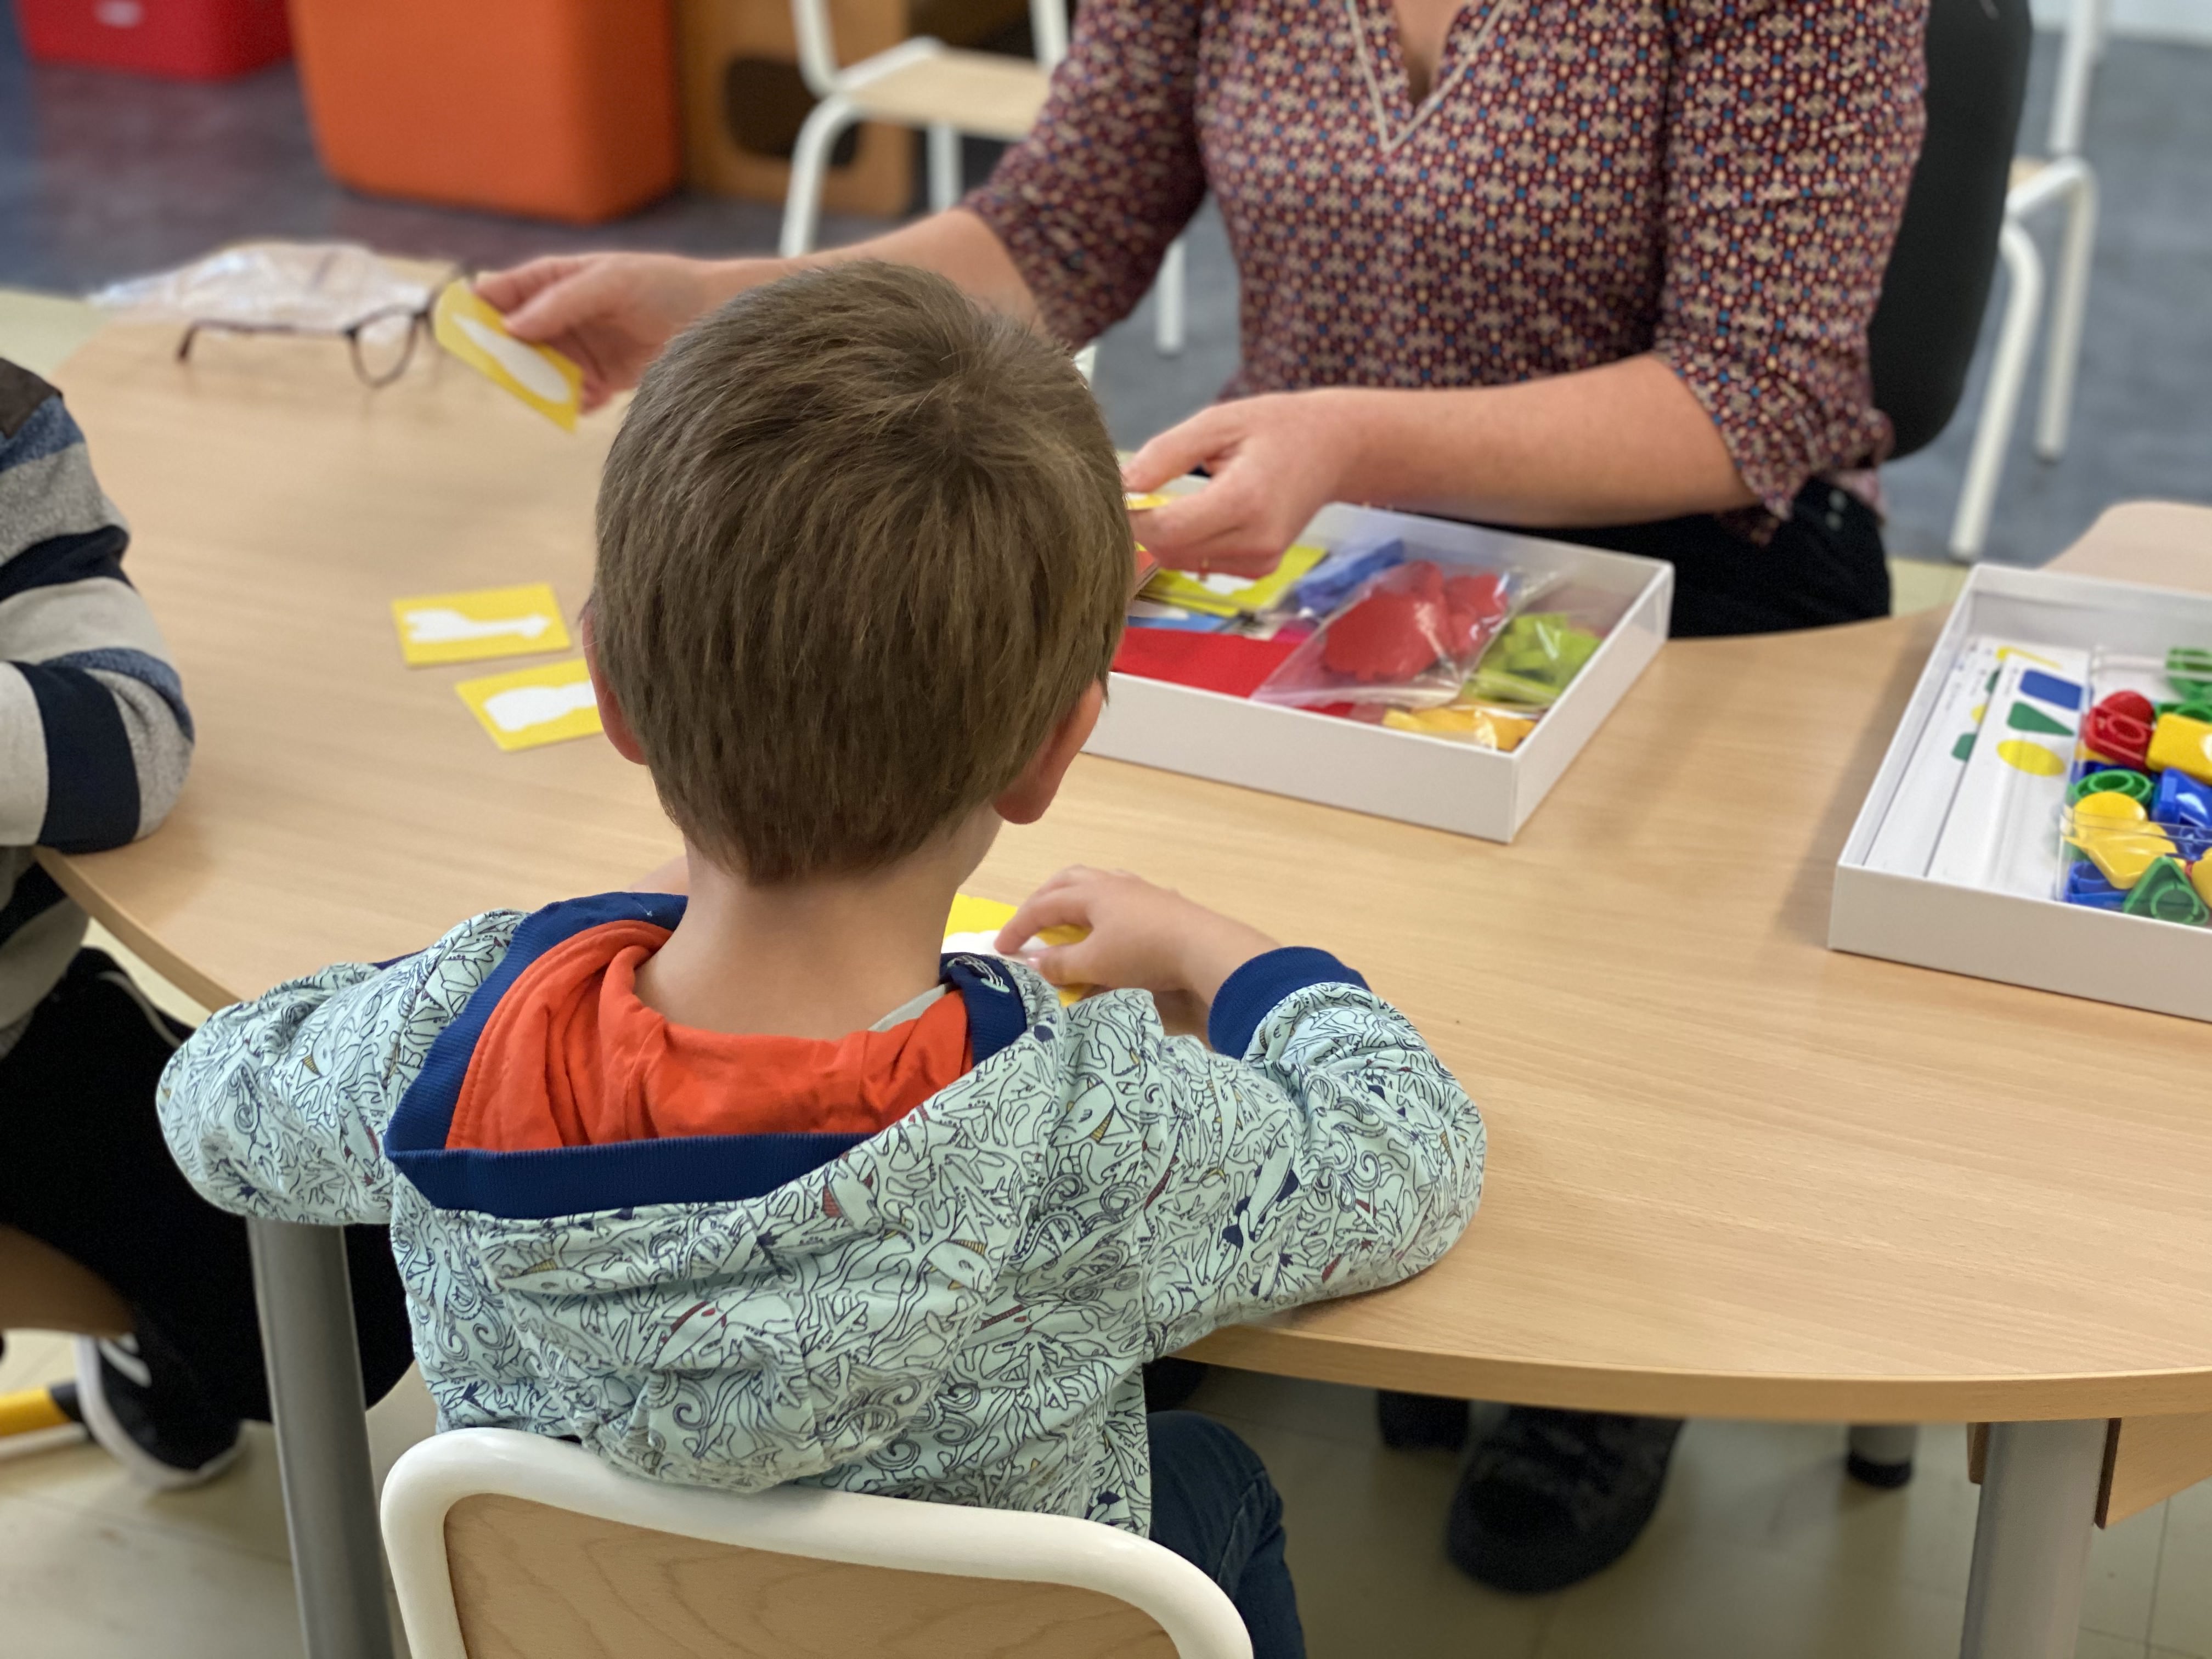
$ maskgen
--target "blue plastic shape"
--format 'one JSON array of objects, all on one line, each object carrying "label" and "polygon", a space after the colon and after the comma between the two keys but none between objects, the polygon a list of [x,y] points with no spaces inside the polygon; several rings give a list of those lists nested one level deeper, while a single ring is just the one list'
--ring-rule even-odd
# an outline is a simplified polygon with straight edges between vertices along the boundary
[{"label": "blue plastic shape", "polygon": [[2177,768],[2169,768],[2160,776],[2149,816],[2160,823],[2185,824],[2212,828],[2212,785],[2194,778]]},{"label": "blue plastic shape", "polygon": [[2070,865],[2067,871],[2065,900],[2069,903],[2117,911],[2123,909],[2128,893],[2112,885],[2093,864],[2085,860]]}]

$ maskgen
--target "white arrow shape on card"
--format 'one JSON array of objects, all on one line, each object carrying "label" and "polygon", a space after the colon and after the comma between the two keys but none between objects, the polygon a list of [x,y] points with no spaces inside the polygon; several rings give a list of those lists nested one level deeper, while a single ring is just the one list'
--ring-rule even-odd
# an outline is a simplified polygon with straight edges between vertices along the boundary
[{"label": "white arrow shape on card", "polygon": [[534,349],[469,316],[456,311],[450,319],[476,344],[529,392],[551,404],[565,404],[570,397],[569,386],[555,368]]},{"label": "white arrow shape on card", "polygon": [[568,714],[593,706],[594,694],[588,678],[558,686],[533,685],[513,688],[486,697],[483,709],[501,732],[514,732],[559,720]]},{"label": "white arrow shape on card", "polygon": [[534,640],[547,630],[550,620],[542,614],[487,620],[471,619],[455,609],[435,607],[403,612],[410,644],[439,644],[509,635]]}]

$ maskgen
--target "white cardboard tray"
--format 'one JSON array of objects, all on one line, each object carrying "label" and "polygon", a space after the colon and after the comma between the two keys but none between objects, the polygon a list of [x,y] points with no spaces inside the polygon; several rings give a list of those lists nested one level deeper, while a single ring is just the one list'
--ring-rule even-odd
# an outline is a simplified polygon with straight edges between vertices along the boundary
[{"label": "white cardboard tray", "polygon": [[2212,597],[2066,574],[1985,565],[1976,566],[1932,652],[1839,860],[1832,901],[1830,948],[2212,1022],[2212,928],[2197,928],[2060,902],[1984,890],[1868,867],[1869,853],[1953,661],[1972,636],[1993,634],[2014,641],[2160,655],[2172,645],[2212,641]]},{"label": "white cardboard tray", "polygon": [[1626,605],[1621,618],[1553,708],[1512,754],[1459,743],[1120,673],[1112,675],[1108,705],[1086,752],[1500,842],[1512,837],[1654,656],[1666,637],[1672,594],[1673,568],[1662,562],[1376,509],[1331,504],[1317,514],[1300,539],[1331,546],[1356,537],[1400,536],[1414,553],[1424,549],[1558,574],[1577,587],[1613,596]]}]

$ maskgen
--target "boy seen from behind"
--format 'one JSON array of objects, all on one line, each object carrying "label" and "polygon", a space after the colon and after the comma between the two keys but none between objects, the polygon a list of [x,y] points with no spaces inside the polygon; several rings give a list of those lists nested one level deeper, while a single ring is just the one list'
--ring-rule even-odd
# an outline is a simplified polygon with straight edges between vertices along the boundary
[{"label": "boy seen from behind", "polygon": [[[999,829],[1043,815],[1098,714],[1133,570],[1116,458],[1087,389],[1061,352],[917,270],[850,264],[744,294],[676,340],[646,378],[606,462],[587,641],[607,734],[647,768],[686,847],[690,896],[623,892],[477,917],[396,965],[341,964],[216,1015],[168,1068],[161,1106],[171,1148],[196,1186],[227,1209],[301,1222],[388,1221],[441,1428],[493,1425],[574,1438],[626,1472],[741,1491],[793,1481],[941,1502],[1060,1512],[1151,1534],[1223,1583],[1266,1656],[1301,1651],[1276,1498],[1256,1458],[1225,1429],[1188,1413],[1145,1415],[1140,1367],[1227,1322],[1407,1278],[1448,1249],[1474,1206],[1485,1141],[1476,1110],[1410,1024],[1325,951],[1291,948],[1131,876],[1071,869],[1033,895],[999,941],[1015,951],[1040,927],[1073,923],[1089,936],[1026,961],[939,951],[949,908]],[[1212,1047],[1164,1035],[1150,992],[1209,1002]],[[1101,988],[1063,1007],[1057,984]]]}]

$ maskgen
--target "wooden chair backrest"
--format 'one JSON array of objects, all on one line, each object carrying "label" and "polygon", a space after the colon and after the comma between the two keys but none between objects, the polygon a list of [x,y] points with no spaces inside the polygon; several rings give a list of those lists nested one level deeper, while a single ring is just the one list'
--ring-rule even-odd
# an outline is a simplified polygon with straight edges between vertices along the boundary
[{"label": "wooden chair backrest", "polygon": [[464,1498],[447,1512],[445,1541],[468,1659],[1175,1659],[1174,1644],[1151,1615],[1108,1595],[1073,1586],[879,1568],[765,1551],[648,1529],[508,1496],[481,1493]]}]

